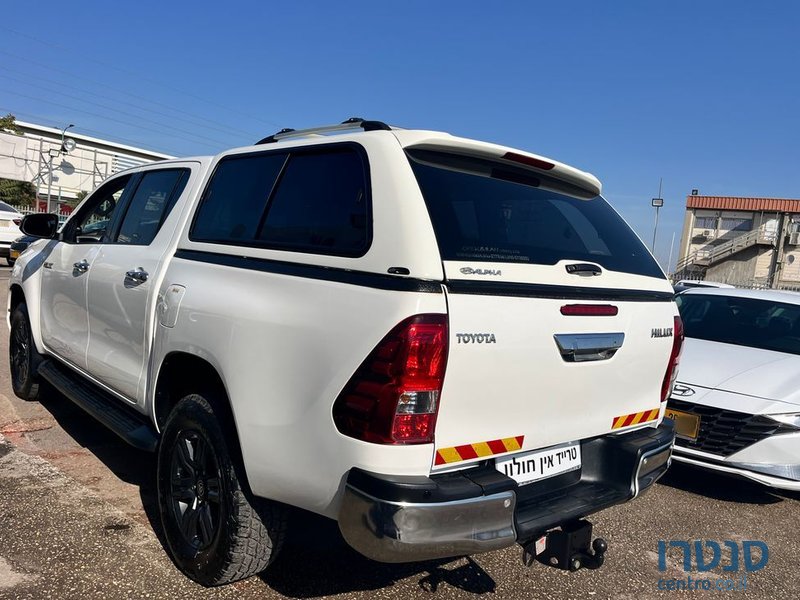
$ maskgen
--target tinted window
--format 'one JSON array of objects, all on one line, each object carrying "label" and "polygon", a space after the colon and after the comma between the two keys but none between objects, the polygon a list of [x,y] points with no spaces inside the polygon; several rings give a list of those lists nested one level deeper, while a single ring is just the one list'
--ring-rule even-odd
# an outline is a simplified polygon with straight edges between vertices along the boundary
[{"label": "tinted window", "polygon": [[800,354],[800,305],[781,303],[759,299],[697,294],[677,295],[676,300],[684,325],[686,337],[727,343],[795,354]]},{"label": "tinted window", "polygon": [[663,274],[654,259],[628,226],[601,196],[591,197],[581,190],[558,181],[500,163],[428,151],[411,151],[411,163],[430,213],[443,260],[533,263],[552,265],[563,259],[594,262],[610,270],[663,278]]},{"label": "tinted window", "polygon": [[167,215],[185,187],[190,172],[186,169],[174,169],[147,172],[142,177],[130,202],[116,238],[116,243],[139,245],[147,245],[151,243]]},{"label": "tinted window", "polygon": [[363,252],[367,246],[367,219],[366,184],[361,158],[354,150],[343,149],[331,152],[292,155],[269,206],[264,225],[258,238],[272,246],[339,254],[354,255]]},{"label": "tinted window", "polygon": [[222,160],[217,167],[205,193],[191,233],[192,240],[209,241],[244,243],[253,240],[274,184],[286,160],[286,154],[260,154],[254,156],[238,157],[234,156]]},{"label": "tinted window", "polygon": [[192,240],[351,256],[362,255],[369,243],[367,181],[366,170],[360,153],[349,147],[336,146],[312,151],[304,150],[291,153],[264,154],[227,158],[220,162],[207,188],[197,214],[191,233]]},{"label": "tinted window", "polygon": [[74,241],[80,243],[98,243],[106,241],[107,230],[128,184],[131,180],[131,176],[127,175],[115,179],[104,184],[91,194],[86,203],[82,205],[79,213],[70,219],[64,231],[64,240],[70,242]]}]

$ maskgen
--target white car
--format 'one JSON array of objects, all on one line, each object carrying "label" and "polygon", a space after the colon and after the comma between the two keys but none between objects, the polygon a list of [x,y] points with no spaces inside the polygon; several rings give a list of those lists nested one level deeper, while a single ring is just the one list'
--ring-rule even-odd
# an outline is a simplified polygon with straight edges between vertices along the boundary
[{"label": "white car", "polygon": [[681,293],[676,298],[684,324],[686,337],[679,375],[668,404],[667,415],[675,420],[677,435],[674,458],[678,461],[747,478],[775,488],[800,491],[800,294],[785,291],[698,288]]},{"label": "white car", "polygon": [[13,264],[13,260],[10,257],[10,244],[22,234],[19,228],[23,216],[17,209],[3,202],[0,202],[0,257],[4,257],[9,265]]},{"label": "white car", "polygon": [[[194,580],[213,586],[262,571],[276,556],[285,530],[287,505],[335,518],[346,541],[364,555],[384,562],[408,562],[494,550],[518,542],[547,563],[570,569],[601,562],[604,544],[589,546],[592,525],[578,519],[636,497],[662,475],[669,465],[675,429],[662,420],[682,341],[680,320],[666,276],[638,238],[600,194],[600,182],[588,173],[526,152],[431,131],[398,130],[376,121],[350,120],[346,124],[308,131],[286,131],[217,156],[158,162],[115,174],[85,199],[58,233],[56,215],[29,215],[22,230],[44,238],[18,259],[10,278],[11,374],[15,394],[34,400],[44,379],[131,444],[157,452],[159,502],[166,544],[177,565]],[[543,535],[565,523],[571,543],[536,553]]]}]

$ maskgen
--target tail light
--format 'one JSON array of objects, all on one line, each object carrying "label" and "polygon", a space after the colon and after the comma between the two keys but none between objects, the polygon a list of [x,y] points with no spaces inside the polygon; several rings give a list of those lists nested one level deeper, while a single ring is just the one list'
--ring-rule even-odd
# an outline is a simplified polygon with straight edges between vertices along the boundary
[{"label": "tail light", "polygon": [[22,219],[20,218],[15,218],[14,217],[13,222],[16,226],[20,226],[22,221]]},{"label": "tail light", "polygon": [[673,385],[677,377],[679,361],[684,338],[684,331],[682,321],[680,316],[674,316],[673,341],[673,345],[669,361],[662,385],[661,394],[661,402],[665,402],[671,393]]},{"label": "tail light", "polygon": [[333,416],[337,428],[342,434],[364,441],[383,444],[412,444],[432,442],[445,370],[448,350],[448,331],[446,315],[424,314],[405,319],[386,335],[355,372],[334,403]]}]

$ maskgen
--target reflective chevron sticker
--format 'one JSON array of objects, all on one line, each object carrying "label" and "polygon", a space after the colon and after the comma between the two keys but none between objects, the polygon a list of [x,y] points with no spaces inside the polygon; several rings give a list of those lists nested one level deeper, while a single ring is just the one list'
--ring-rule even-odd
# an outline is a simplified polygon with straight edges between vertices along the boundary
[{"label": "reflective chevron sticker", "polygon": [[435,460],[435,465],[449,464],[472,459],[486,457],[514,451],[521,449],[524,441],[524,436],[513,437],[500,439],[463,445],[455,447],[443,448],[437,450]]},{"label": "reflective chevron sticker", "polygon": [[659,417],[660,408],[656,408],[651,410],[619,416],[613,419],[612,425],[612,429],[616,429],[655,420]]}]

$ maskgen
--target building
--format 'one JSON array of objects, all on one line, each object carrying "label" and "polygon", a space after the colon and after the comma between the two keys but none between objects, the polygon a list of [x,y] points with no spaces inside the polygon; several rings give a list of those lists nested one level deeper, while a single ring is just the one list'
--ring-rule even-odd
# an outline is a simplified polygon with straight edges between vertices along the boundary
[{"label": "building", "polygon": [[75,198],[80,191],[89,192],[108,176],[127,168],[172,157],[168,155],[117,143],[31,123],[15,121],[22,134],[0,132],[0,177],[4,178],[31,182],[36,187],[38,197],[52,211],[65,200]]},{"label": "building", "polygon": [[705,196],[694,193],[687,197],[686,211],[679,255],[674,275],[674,279],[704,279],[748,287],[800,288],[800,199],[760,198]]}]

